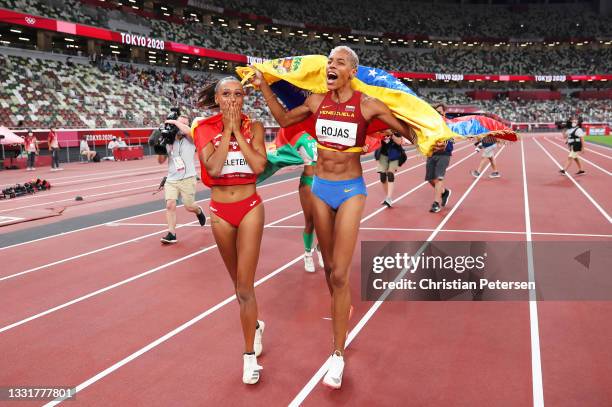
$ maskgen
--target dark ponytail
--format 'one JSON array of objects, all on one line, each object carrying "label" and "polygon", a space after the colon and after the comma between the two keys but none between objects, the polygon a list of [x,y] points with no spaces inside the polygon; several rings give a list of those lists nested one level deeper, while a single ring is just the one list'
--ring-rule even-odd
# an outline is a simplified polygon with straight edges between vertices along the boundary
[{"label": "dark ponytail", "polygon": [[198,92],[197,99],[197,106],[201,108],[208,109],[215,108],[219,106],[215,101],[215,90],[219,81],[209,83],[205,86]]}]

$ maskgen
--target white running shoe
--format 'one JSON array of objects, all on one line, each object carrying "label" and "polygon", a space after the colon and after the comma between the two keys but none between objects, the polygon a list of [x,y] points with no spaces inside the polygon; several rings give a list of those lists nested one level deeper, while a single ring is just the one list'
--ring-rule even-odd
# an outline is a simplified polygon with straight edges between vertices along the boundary
[{"label": "white running shoe", "polygon": [[318,244],[315,248],[315,251],[317,255],[319,267],[324,268],[324,263],[323,258],[319,247]]},{"label": "white running shoe", "polygon": [[312,252],[306,252],[304,256],[304,261],[305,271],[310,273],[314,273],[316,271],[314,263],[313,256]]},{"label": "white running shoe", "polygon": [[254,341],[254,348],[255,356],[258,357],[262,354],[263,350],[263,342],[262,344],[264,329],[265,329],[265,325],[264,321],[258,320],[259,326],[260,327],[256,329]]},{"label": "white running shoe", "polygon": [[262,366],[258,365],[256,355],[243,354],[243,383],[248,384],[256,384],[259,380],[260,376],[260,372],[263,368]]},{"label": "white running shoe", "polygon": [[341,387],[344,365],[345,365],[343,357],[334,353],[331,358],[329,365],[329,369],[323,379],[323,384],[333,389],[338,389]]}]

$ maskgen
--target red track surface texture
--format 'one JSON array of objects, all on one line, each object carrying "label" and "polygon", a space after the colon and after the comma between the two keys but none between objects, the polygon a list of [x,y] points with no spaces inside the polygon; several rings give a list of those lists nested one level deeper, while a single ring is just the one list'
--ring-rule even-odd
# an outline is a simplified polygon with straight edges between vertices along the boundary
[{"label": "red track surface texture", "polygon": [[[537,406],[612,406],[611,302],[360,302],[360,247],[354,255],[351,279],[354,308],[342,391],[331,391],[319,384],[321,369],[330,353],[329,300],[322,269],[313,274],[303,272],[301,228],[303,222],[297,194],[297,178],[259,188],[265,201],[266,221],[256,290],[261,316],[267,323],[261,383],[253,387],[241,384],[242,347],[237,305],[233,298],[232,287],[208,227],[193,226],[194,217],[179,208],[179,245],[160,247],[159,238],[165,229],[162,211],[0,249],[0,386],[78,386],[77,399],[66,404],[90,406],[294,405]],[[502,179],[472,178],[469,173],[481,159],[466,142],[458,145],[446,178],[454,193],[449,206],[437,215],[427,212],[433,196],[430,185],[423,185],[424,159],[410,158],[397,178],[395,208],[383,209],[378,205],[383,197],[372,161],[364,165],[369,194],[362,221],[361,240],[478,240],[611,241],[612,235],[611,150],[594,145],[585,152],[587,176],[571,178],[557,174],[567,155],[562,144],[552,136],[525,136],[521,142],[502,148],[497,159]],[[0,228],[3,233],[62,219],[149,201],[164,170],[149,160],[142,162],[69,165],[63,173],[44,174],[56,185],[51,191],[0,203],[0,216],[27,217],[35,210],[68,205],[68,211],[58,217]],[[0,184],[15,183],[15,172],[0,173]],[[71,206],[76,195],[86,195],[85,205]],[[22,406],[42,404],[23,402]]]}]

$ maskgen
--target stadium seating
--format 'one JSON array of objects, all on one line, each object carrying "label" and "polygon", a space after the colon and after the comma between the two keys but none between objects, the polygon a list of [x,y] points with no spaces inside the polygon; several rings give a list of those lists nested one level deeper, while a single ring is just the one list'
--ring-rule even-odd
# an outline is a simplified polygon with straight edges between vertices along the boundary
[{"label": "stadium seating", "polygon": [[[111,71],[106,73],[91,65],[75,64],[71,67],[59,61],[7,56],[0,59],[1,88],[0,93],[0,121],[13,128],[22,119],[25,127],[112,127],[157,126],[172,106],[179,105],[192,117],[211,114],[195,107],[196,92],[211,80],[210,76],[191,77],[155,68],[144,69],[117,64],[113,66]],[[467,96],[465,90],[449,90],[424,87],[418,90],[421,97],[433,103],[440,102],[475,106],[514,122],[564,120],[571,114],[578,112],[588,121],[609,121],[612,116],[612,108],[608,100],[580,100],[565,96],[561,101],[527,101],[500,99],[493,101],[473,100]],[[260,92],[253,92],[245,99],[245,111],[256,120],[260,120],[268,127],[275,127],[275,122],[270,116]]]},{"label": "stadium seating", "polygon": [[[423,0],[404,1],[400,0],[370,3],[339,0],[332,2],[325,0],[303,0],[299,2],[274,0],[208,0],[208,4],[224,9],[281,20],[324,27],[332,27],[384,33],[389,32],[407,34],[434,35],[442,37],[531,38],[546,37],[551,38],[577,38],[609,36],[612,19],[599,16],[587,4],[574,2],[569,4],[534,4],[513,6],[467,5],[441,3],[436,7],[429,7],[431,2]],[[124,19],[133,24],[147,25],[130,14],[119,10],[107,11],[89,6],[76,0],[0,0],[0,7],[21,10],[26,12],[88,24],[108,26],[109,19]]]},{"label": "stadium seating", "polygon": [[101,25],[99,20],[82,12],[82,4],[77,0],[0,0],[0,7],[21,11],[35,15],[82,23],[90,25]]},{"label": "stadium seating", "polygon": [[[353,7],[353,2],[344,1],[331,3],[321,0],[309,0],[297,7],[294,3],[239,0],[220,6],[282,18],[338,27],[342,26],[376,32],[392,31],[428,34],[440,37],[454,37],[460,35],[531,39],[557,36],[561,38],[595,36],[611,37],[612,20],[588,12],[581,4],[528,7],[528,11],[518,14],[505,7],[492,8],[485,6],[446,5],[438,8],[418,7],[419,3],[385,2],[379,7]],[[400,71],[420,72],[547,75],[604,73],[608,71],[612,58],[612,47],[595,41],[589,44],[573,45],[563,44],[550,47],[541,44],[524,47],[505,44],[498,46],[466,43],[450,47],[431,42],[424,44],[358,44],[347,37],[343,42],[358,48],[362,64]],[[0,5],[38,14],[43,10],[52,17],[110,27],[132,27],[132,31],[147,34],[158,38],[231,52],[267,58],[291,55],[328,53],[335,44],[328,40],[295,36],[285,37],[273,31],[261,35],[246,29],[231,29],[218,24],[206,26],[200,22],[191,21],[181,24],[159,19],[149,19],[119,10],[110,11],[81,4],[75,0],[68,2],[71,7],[59,8],[56,1],[30,0],[0,0]],[[523,27],[513,25],[519,14]]]},{"label": "stadium seating", "polygon": [[[99,128],[157,126],[169,112],[171,107],[178,105],[191,117],[209,114],[195,109],[196,92],[210,80],[209,74],[195,78],[185,74],[180,75],[159,69],[142,69],[115,64],[110,72],[104,72],[93,66],[81,64],[68,65],[59,61],[9,56],[4,56],[0,61],[0,122],[9,127],[15,127],[22,120],[24,127],[45,127],[52,126],[66,128]],[[258,95],[247,99],[245,109],[251,116],[272,126],[272,120],[263,107],[263,99]]]},{"label": "stadium seating", "polygon": [[[148,125],[159,122],[160,112],[168,112],[171,104],[167,98],[157,96],[144,88],[127,81],[118,81],[112,74],[100,72],[97,68],[80,64],[67,65],[62,62],[9,56],[5,56],[0,62],[1,87],[0,92],[0,121],[14,127],[21,119],[25,127],[125,127],[131,125]],[[133,116],[132,122],[125,117],[129,114]]]},{"label": "stadium seating", "polygon": [[435,7],[431,7],[431,1],[413,1],[356,2],[349,0],[339,0],[331,2],[324,0],[302,0],[298,2],[283,1],[237,0],[212,0],[207,2],[219,7],[281,20],[313,24],[320,26],[343,28],[375,32],[391,32],[456,37],[460,36],[498,38],[511,36],[517,38],[551,37],[570,38],[609,35],[612,22],[610,18],[603,18],[594,13],[587,5],[574,2],[570,4],[520,5],[513,7],[468,4],[464,5],[443,3],[439,2]]},{"label": "stadium seating", "polygon": [[[23,125],[30,127],[104,127],[157,126],[172,106],[179,105],[191,116],[211,114],[195,108],[197,91],[214,78],[208,73],[186,75],[158,67],[130,66],[107,57],[97,58],[97,66],[77,63],[70,66],[55,54],[43,54],[37,58],[0,55],[0,121],[11,127],[23,120]],[[426,7],[420,2],[385,2],[375,7],[342,0],[331,3],[324,0],[302,0],[298,8],[294,2],[247,0],[213,0],[208,2],[222,8],[320,26],[348,27],[369,32],[398,32],[453,37],[459,36],[513,38],[592,36],[611,38],[610,18],[598,17],[580,4],[521,7],[519,20],[516,8],[496,7],[493,14],[489,6],[463,6],[446,4],[442,7]],[[395,44],[389,42],[373,44],[352,42],[347,35],[346,43],[356,48],[362,64],[398,71],[421,72],[551,75],[608,73],[612,62],[612,47],[595,41],[581,45],[557,44],[551,47],[538,43],[522,47],[516,45],[469,43],[445,46],[444,41]],[[243,26],[237,29],[190,20],[180,24],[166,19],[144,18],[127,10],[96,8],[77,0],[0,0],[0,6],[39,15],[114,29],[128,30],[158,38],[231,52],[267,58],[304,54],[326,54],[337,43],[321,38],[281,35],[277,31],[258,33]],[[595,87],[571,89],[560,83],[563,95],[560,101],[537,101],[509,100],[506,95],[490,100],[472,100],[467,92],[482,89],[509,91],[525,89],[533,84],[513,83],[415,82],[412,87],[428,101],[468,105],[494,113],[514,122],[563,120],[577,111],[587,121],[611,121],[612,115],[609,101],[575,99],[568,95],[573,91],[593,91]],[[245,101],[246,112],[269,127],[276,125],[259,93],[254,92]],[[607,82],[596,85],[609,90]]]}]

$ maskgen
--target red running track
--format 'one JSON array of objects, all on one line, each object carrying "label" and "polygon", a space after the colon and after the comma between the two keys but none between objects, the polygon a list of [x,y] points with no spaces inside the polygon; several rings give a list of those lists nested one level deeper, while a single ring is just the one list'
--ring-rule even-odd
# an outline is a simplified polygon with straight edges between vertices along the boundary
[{"label": "red running track", "polygon": [[[321,269],[312,275],[303,272],[299,206],[295,179],[259,190],[266,201],[266,228],[257,278],[265,278],[256,290],[262,318],[267,322],[262,380],[256,387],[241,384],[241,338],[236,304],[232,300],[231,286],[208,228],[185,226],[179,230],[180,244],[160,250],[161,213],[153,213],[118,222],[116,226],[100,226],[0,251],[8,267],[0,272],[0,349],[11,351],[0,353],[0,384],[80,385],[76,405],[195,405],[240,404],[287,405],[299,395],[305,405],[456,405],[527,405],[534,404],[534,392],[541,391],[546,405],[611,405],[612,394],[607,383],[611,368],[594,362],[611,359],[607,345],[611,332],[607,327],[612,308],[607,302],[537,302],[535,319],[528,302],[386,302],[374,309],[373,303],[360,301],[359,249],[354,257],[351,279],[355,308],[343,390],[332,392],[320,385],[306,386],[330,353],[331,334],[328,296]],[[559,161],[565,153],[543,138],[526,137],[521,143],[505,147],[497,157],[502,179],[473,178],[468,174],[479,162],[470,145],[458,146],[447,177],[454,194],[448,208],[436,215],[427,212],[432,196],[431,186],[422,185],[424,160],[411,159],[401,168],[407,172],[398,176],[395,209],[381,209],[382,194],[373,171],[366,173],[366,181],[371,184],[360,235],[362,240],[527,240],[610,240],[612,229],[602,213],[572,182],[557,175],[554,163],[544,150]],[[594,168],[578,182],[604,211],[610,212],[610,195],[599,189],[609,176]],[[23,264],[16,263],[26,250],[50,253],[47,259],[25,259]],[[533,357],[540,355],[542,385],[534,384]],[[192,222],[191,216],[179,210],[179,223]],[[591,161],[609,170],[606,157],[596,161]],[[581,208],[578,217],[567,216],[575,206]],[[534,348],[534,319],[540,346]],[[527,212],[524,179],[528,191]],[[39,267],[22,275],[10,276]]]},{"label": "red running track", "polygon": [[[153,199],[163,199],[163,192],[153,195],[166,171],[166,165],[159,165],[154,158],[148,157],[143,160],[123,162],[73,163],[62,165],[63,171],[51,172],[49,168],[40,168],[33,172],[22,170],[9,170],[0,172],[0,180],[1,188],[39,178],[48,180],[53,187],[47,191],[39,191],[34,194],[7,200],[0,200],[0,217],[11,217],[27,220],[36,218],[36,226],[74,217],[87,215],[99,211],[105,211],[151,201]],[[29,222],[21,222],[0,227],[0,233],[8,233],[34,226]],[[77,195],[83,197],[84,201],[74,201]],[[61,217],[47,217],[58,213],[61,212]],[[200,184],[198,190],[205,189]]]}]

